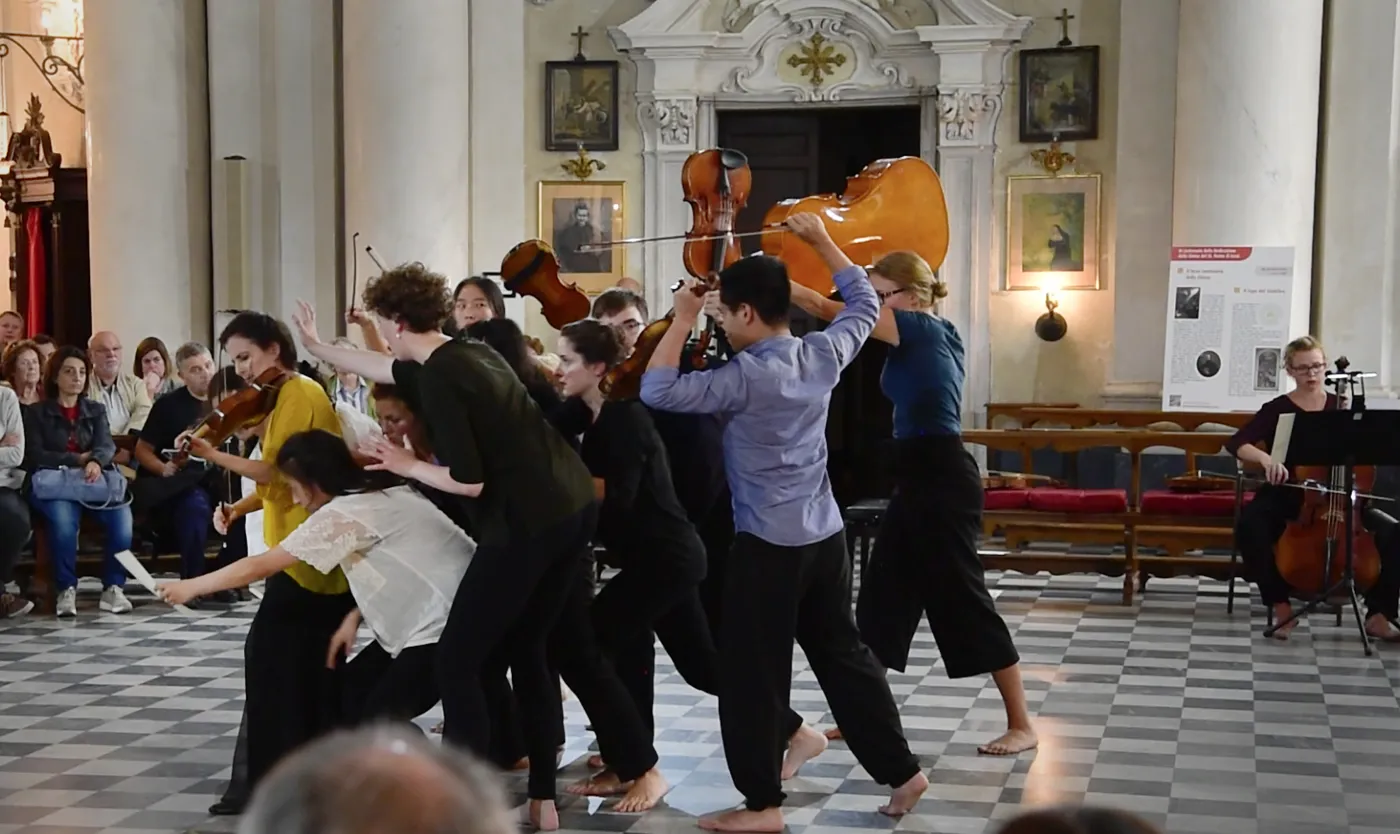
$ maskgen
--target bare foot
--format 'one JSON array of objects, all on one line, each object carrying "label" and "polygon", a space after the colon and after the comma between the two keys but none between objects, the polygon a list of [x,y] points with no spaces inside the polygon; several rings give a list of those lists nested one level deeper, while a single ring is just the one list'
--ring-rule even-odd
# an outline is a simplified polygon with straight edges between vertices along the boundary
[{"label": "bare foot", "polygon": [[1032,728],[1010,728],[1007,732],[990,742],[978,748],[978,752],[986,755],[1003,756],[1013,755],[1037,748],[1038,738]]},{"label": "bare foot", "polygon": [[559,829],[560,825],[557,808],[554,800],[544,800],[530,799],[526,805],[521,807],[521,822],[539,831],[555,831]]},{"label": "bare foot", "polygon": [[1365,630],[1367,635],[1380,641],[1393,643],[1400,642],[1400,630],[1383,615],[1376,614],[1368,617],[1365,623]]},{"label": "bare foot", "polygon": [[658,769],[653,768],[634,781],[623,797],[616,803],[615,810],[621,813],[639,813],[653,809],[670,788]]},{"label": "bare foot", "polygon": [[745,808],[737,809],[701,817],[697,824],[703,830],[719,832],[753,832],[757,834],[778,834],[784,830],[785,824],[781,808],[775,807],[759,811],[752,811]]},{"label": "bare foot", "polygon": [[[1281,623],[1289,619],[1293,613],[1291,604],[1287,603],[1280,603],[1273,607],[1274,623]],[[1296,619],[1283,627],[1278,629],[1272,633],[1271,638],[1278,640],[1287,640],[1291,632],[1297,624]]]},{"label": "bare foot", "polygon": [[839,727],[826,730],[824,734],[828,740],[843,740],[843,735]]},{"label": "bare foot", "polygon": [[593,754],[588,757],[586,764],[587,767],[591,769],[600,769],[605,767],[605,763],[600,754]]},{"label": "bare foot", "polygon": [[827,736],[804,724],[791,737],[782,763],[781,779],[785,781],[794,778],[802,766],[808,761],[822,754],[827,748],[829,743]]},{"label": "bare foot", "polygon": [[912,777],[905,783],[894,790],[888,803],[879,809],[880,813],[893,817],[903,816],[913,810],[918,801],[929,786],[929,782],[926,776],[920,771]]},{"label": "bare foot", "polygon": [[522,757],[515,762],[509,769],[513,772],[528,770],[530,765],[528,757]]},{"label": "bare foot", "polygon": [[623,783],[613,771],[605,770],[586,779],[581,780],[567,787],[566,792],[572,795],[579,796],[605,797],[625,794],[634,783]]}]

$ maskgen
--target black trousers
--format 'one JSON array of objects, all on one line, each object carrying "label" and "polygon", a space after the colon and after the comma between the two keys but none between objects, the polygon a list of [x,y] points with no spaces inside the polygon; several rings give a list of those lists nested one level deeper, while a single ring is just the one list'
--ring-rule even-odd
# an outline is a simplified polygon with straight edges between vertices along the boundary
[{"label": "black trousers", "polygon": [[391,657],[376,640],[371,643],[347,663],[343,668],[344,717],[347,724],[361,724],[380,720],[411,721],[431,709],[439,700],[436,672],[437,643],[402,649],[397,657]]},{"label": "black trousers", "polygon": [[[593,595],[593,573],[591,561],[581,560],[566,601],[550,640],[550,656],[564,682],[574,693],[592,723],[601,756],[622,781],[631,781],[657,765],[658,756],[652,744],[650,727],[613,666],[605,656],[591,618]],[[549,760],[552,767],[555,758],[552,754]]]},{"label": "black trousers", "polygon": [[1020,661],[1010,633],[987,589],[977,544],[981,531],[983,488],[980,470],[957,436],[918,438],[894,443],[896,489],[881,523],[857,600],[857,617],[861,638],[885,667],[904,672],[919,621],[926,616],[950,678],[963,678],[1002,670]]},{"label": "black trousers", "polygon": [[247,741],[247,781],[249,794],[285,754],[343,724],[340,670],[326,669],[326,655],[330,639],[354,605],[352,594],[323,595],[305,590],[284,572],[267,578],[265,594],[251,624],[245,646],[245,714]]},{"label": "black trousers", "polygon": [[[1296,518],[1301,510],[1304,494],[1301,489],[1264,485],[1257,490],[1253,499],[1242,507],[1235,529],[1236,540],[1247,577],[1258,585],[1262,603],[1269,606],[1289,601],[1292,590],[1279,572],[1275,558],[1274,549],[1288,522]],[[1400,605],[1400,538],[1393,525],[1379,525],[1373,532],[1380,557],[1380,574],[1378,580],[1364,595],[1369,614],[1380,614],[1395,621]]]},{"label": "black trousers", "polygon": [[705,517],[694,522],[706,552],[707,562],[707,572],[699,587],[700,598],[710,629],[714,644],[719,647],[722,633],[723,603],[728,559],[733,545],[734,534],[732,501],[727,487]]},{"label": "black trousers", "polygon": [[484,681],[489,659],[504,647],[510,666],[531,762],[530,798],[553,799],[556,752],[562,718],[560,697],[546,659],[547,641],[568,597],[597,518],[593,504],[529,537],[522,536],[503,546],[482,546],[477,549],[457,593],[438,648],[438,678],[444,713],[444,741],[465,747],[484,759],[490,756],[492,734],[490,698]]},{"label": "black trousers", "polygon": [[783,735],[783,712],[789,705],[794,639],[801,645],[853,754],[875,781],[888,787],[902,784],[919,772],[919,762],[910,752],[883,668],[860,639],[851,611],[850,571],[843,530],[819,542],[800,547],[777,546],[744,532],[736,535],[726,583],[719,705],[723,745],[732,780],[752,811],[780,806],[784,798],[780,780],[781,757],[788,738]]},{"label": "black trousers", "polygon": [[0,486],[0,587],[11,580],[13,569],[24,546],[29,538],[31,530],[29,507],[18,491]]}]

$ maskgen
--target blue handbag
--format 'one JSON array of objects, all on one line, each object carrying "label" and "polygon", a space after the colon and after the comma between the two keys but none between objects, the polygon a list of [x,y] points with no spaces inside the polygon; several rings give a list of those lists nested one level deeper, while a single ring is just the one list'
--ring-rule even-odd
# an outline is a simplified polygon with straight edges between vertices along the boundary
[{"label": "blue handbag", "polygon": [[96,510],[115,509],[129,504],[126,478],[114,468],[103,469],[100,478],[90,483],[86,481],[83,467],[40,468],[30,476],[30,491],[35,499],[43,501],[55,500],[76,502],[86,508]]}]

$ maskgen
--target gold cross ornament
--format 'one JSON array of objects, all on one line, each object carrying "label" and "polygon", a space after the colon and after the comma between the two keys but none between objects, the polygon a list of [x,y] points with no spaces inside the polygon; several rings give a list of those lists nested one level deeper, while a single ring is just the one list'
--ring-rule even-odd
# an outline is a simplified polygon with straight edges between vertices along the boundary
[{"label": "gold cross ornament", "polygon": [[821,33],[813,33],[809,40],[800,46],[800,54],[790,56],[787,62],[790,67],[800,69],[801,76],[808,77],[813,87],[820,86],[825,77],[831,75],[834,67],[840,67],[846,63],[846,55],[835,52],[835,48],[827,42],[826,38]]}]

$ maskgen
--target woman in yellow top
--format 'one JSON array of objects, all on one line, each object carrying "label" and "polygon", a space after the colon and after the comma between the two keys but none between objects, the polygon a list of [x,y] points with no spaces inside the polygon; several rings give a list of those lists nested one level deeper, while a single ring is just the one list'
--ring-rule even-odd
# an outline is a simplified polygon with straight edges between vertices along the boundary
[{"label": "woman in yellow top", "polygon": [[[242,797],[227,795],[210,812],[241,813],[241,802],[283,755],[338,725],[340,717],[334,706],[341,703],[337,673],[326,668],[325,658],[330,639],[354,605],[344,574],[338,569],[324,575],[311,566],[299,563],[267,579],[264,597],[249,629],[245,650],[245,714],[247,746],[247,781]],[[253,481],[264,513],[263,530],[267,547],[275,547],[309,516],[305,509],[295,504],[290,488],[273,466],[282,444],[291,436],[317,428],[340,436],[340,423],[324,389],[314,381],[297,373],[297,349],[285,324],[263,313],[243,312],[234,317],[220,334],[220,342],[242,379],[252,380],[273,367],[286,373],[273,410],[263,423],[262,459],[256,461],[221,452],[202,440],[191,438],[191,451],[194,456]]]}]

